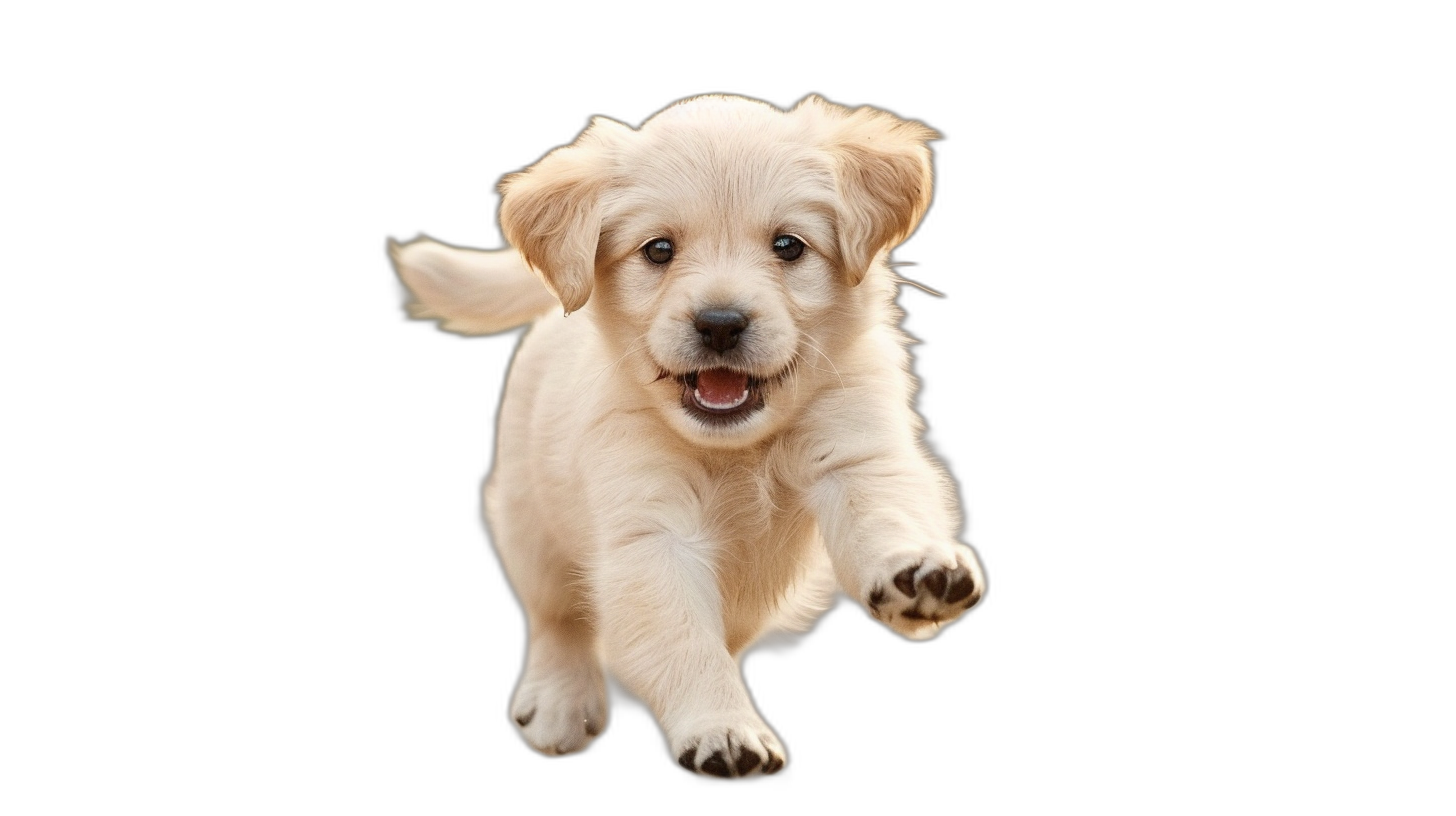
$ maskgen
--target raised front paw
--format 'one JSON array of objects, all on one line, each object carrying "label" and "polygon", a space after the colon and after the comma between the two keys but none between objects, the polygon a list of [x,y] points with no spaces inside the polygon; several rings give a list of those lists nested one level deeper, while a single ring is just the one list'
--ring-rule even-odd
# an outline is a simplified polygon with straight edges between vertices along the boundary
[{"label": "raised front paw", "polygon": [[673,741],[673,749],[680,765],[691,771],[722,777],[744,777],[755,773],[774,774],[785,766],[785,751],[775,735],[762,721],[730,725],[722,725],[705,728]]},{"label": "raised front paw", "polygon": [[956,544],[941,551],[902,555],[886,562],[882,579],[871,586],[865,603],[874,616],[907,637],[923,639],[933,636],[943,623],[953,620],[979,601],[985,590],[985,578],[975,554],[967,547]]}]

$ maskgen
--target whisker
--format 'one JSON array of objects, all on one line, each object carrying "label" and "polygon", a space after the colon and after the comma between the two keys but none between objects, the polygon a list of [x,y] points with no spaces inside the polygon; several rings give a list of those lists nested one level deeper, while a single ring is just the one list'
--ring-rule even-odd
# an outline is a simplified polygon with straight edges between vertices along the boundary
[{"label": "whisker", "polygon": [[914,281],[909,278],[897,278],[896,283],[911,287],[918,289],[924,293],[929,294],[930,297],[949,297],[949,295],[940,291],[931,289],[918,281]]},{"label": "whisker", "polygon": [[846,388],[844,380],[831,358],[811,339],[806,334],[803,339],[805,343],[811,347],[814,351],[824,358],[839,381],[841,388]]},{"label": "whisker", "polygon": [[[913,281],[896,271],[890,278],[898,286],[908,286],[922,291],[932,297],[950,297],[942,291],[932,289],[919,281]],[[905,267],[914,267],[914,261],[898,261],[890,265],[891,270],[900,270]]]}]

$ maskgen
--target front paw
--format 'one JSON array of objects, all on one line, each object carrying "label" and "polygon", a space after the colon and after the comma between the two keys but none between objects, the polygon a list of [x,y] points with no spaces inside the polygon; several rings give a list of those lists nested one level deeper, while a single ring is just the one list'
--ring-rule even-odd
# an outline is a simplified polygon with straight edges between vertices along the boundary
[{"label": "front paw", "polygon": [[693,729],[688,733],[672,741],[673,751],[681,766],[691,771],[722,777],[741,777],[756,773],[773,774],[784,768],[786,753],[775,735],[762,720],[730,724],[724,724]]},{"label": "front paw", "polygon": [[943,624],[956,618],[980,600],[985,590],[985,579],[980,565],[973,551],[962,545],[957,544],[940,550],[900,555],[884,563],[881,579],[872,584],[865,602],[871,613],[896,631],[914,639],[924,639],[933,636]]}]

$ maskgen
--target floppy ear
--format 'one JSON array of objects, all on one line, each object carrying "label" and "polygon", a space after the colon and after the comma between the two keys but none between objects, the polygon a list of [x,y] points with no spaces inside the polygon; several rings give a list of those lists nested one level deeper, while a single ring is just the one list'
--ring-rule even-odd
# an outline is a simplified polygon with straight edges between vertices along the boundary
[{"label": "floppy ear", "polygon": [[860,284],[878,253],[901,243],[912,234],[930,204],[932,192],[931,154],[926,143],[940,137],[935,131],[919,123],[900,119],[888,113],[865,107],[850,110],[811,95],[797,107],[821,118],[825,144],[834,164],[840,202],[838,209],[838,261],[851,286]]},{"label": "floppy ear", "polygon": [[581,308],[589,298],[593,285],[597,247],[601,228],[600,199],[607,182],[612,160],[612,142],[631,130],[625,125],[597,116],[571,145],[556,149],[528,169],[511,175],[501,182],[502,201],[499,216],[503,234],[533,268],[568,313]]}]

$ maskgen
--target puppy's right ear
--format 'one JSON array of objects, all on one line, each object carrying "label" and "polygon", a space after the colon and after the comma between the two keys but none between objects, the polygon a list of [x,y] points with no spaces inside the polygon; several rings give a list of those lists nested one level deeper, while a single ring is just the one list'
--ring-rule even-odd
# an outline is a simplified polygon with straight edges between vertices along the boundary
[{"label": "puppy's right ear", "polygon": [[595,117],[585,131],[570,145],[556,149],[524,171],[510,175],[501,182],[500,224],[507,241],[519,251],[569,313],[582,307],[589,298],[593,285],[597,247],[601,229],[600,202],[613,160],[614,147],[631,129],[605,117]]}]

